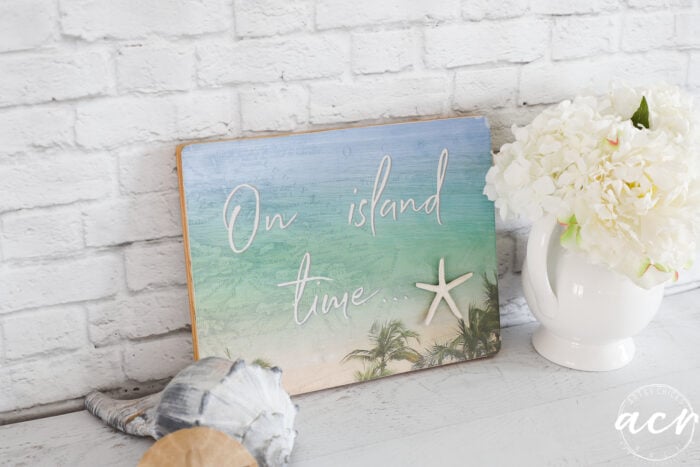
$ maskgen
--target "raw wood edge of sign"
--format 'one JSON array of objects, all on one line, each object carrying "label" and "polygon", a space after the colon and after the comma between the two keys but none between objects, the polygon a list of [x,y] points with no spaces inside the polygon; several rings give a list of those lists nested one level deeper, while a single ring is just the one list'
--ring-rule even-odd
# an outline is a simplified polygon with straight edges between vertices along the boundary
[{"label": "raw wood edge of sign", "polygon": [[183,232],[183,238],[186,274],[190,315],[192,337],[193,355],[195,361],[199,359],[198,339],[195,310],[194,288],[191,264],[191,254],[188,233],[188,226],[184,187],[184,182],[182,166],[182,150],[190,144],[186,143],[177,146],[176,151],[176,155],[178,178],[178,186],[181,210],[181,217]]}]

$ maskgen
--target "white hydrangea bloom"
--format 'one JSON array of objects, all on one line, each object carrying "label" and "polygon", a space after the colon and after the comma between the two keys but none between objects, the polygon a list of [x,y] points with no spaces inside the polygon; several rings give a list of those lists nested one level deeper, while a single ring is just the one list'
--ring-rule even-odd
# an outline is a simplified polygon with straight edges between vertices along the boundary
[{"label": "white hydrangea bloom", "polygon": [[[677,275],[677,271],[689,267],[696,254],[697,239],[700,232],[700,122],[690,99],[676,87],[661,85],[640,89],[616,84],[608,94],[599,98],[579,97],[547,109],[525,127],[512,129],[516,141],[502,147],[486,177],[485,194],[494,201],[503,218],[518,215],[534,221],[546,214],[554,214],[567,228],[562,240],[565,247],[583,250],[594,263],[604,264],[628,276],[641,286],[650,287]],[[649,106],[649,128],[635,128],[630,119],[640,104],[643,96]]]}]

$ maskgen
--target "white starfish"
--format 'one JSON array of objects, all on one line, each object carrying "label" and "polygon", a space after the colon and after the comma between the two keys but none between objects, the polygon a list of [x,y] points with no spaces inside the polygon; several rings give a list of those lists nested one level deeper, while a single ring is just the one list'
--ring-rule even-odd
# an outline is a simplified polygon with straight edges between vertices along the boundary
[{"label": "white starfish", "polygon": [[[439,275],[438,279],[439,283],[436,285],[421,283],[416,283],[416,287],[425,290],[433,292],[436,294],[434,299],[430,306],[428,313],[425,320],[425,325],[429,325],[434,316],[440,302],[444,299],[453,314],[459,319],[463,319],[459,309],[450,294],[450,290],[459,285],[465,282],[472,277],[473,273],[468,273],[461,276],[448,283],[445,282],[444,257],[439,260]],[[465,324],[469,327],[468,318]]]}]

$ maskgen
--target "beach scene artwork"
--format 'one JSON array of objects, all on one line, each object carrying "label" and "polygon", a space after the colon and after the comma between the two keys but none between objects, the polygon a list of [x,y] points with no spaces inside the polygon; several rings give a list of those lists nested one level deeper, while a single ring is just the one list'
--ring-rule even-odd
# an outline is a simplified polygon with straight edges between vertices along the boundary
[{"label": "beach scene artwork", "polygon": [[483,194],[485,175],[491,163],[489,126],[485,118],[467,117],[343,129],[228,141],[185,144],[177,149],[195,358],[218,356],[282,368],[284,386],[292,395],[494,355],[500,347],[494,206]]}]

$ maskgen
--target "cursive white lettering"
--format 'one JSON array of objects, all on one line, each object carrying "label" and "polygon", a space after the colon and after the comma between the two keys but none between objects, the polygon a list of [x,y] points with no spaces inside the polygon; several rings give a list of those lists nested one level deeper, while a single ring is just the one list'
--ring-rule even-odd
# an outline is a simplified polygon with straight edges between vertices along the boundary
[{"label": "cursive white lettering", "polygon": [[[228,242],[230,247],[233,252],[239,254],[248,250],[253,243],[259,230],[260,221],[261,199],[259,191],[253,186],[248,184],[242,184],[235,187],[229,194],[224,204],[223,211],[223,221],[228,233]],[[255,200],[253,224],[252,229],[245,243],[242,247],[237,245],[234,237],[236,221],[242,210],[241,204],[236,204],[229,217],[229,206],[235,196],[243,190],[247,190],[253,194]],[[271,216],[265,216],[265,231],[269,231],[273,229],[276,222],[279,230],[285,230],[297,219],[297,212],[286,222],[281,214],[276,213]]]},{"label": "cursive white lettering", "polygon": [[279,283],[277,287],[285,287],[294,286],[294,292],[293,313],[296,324],[302,325],[308,321],[312,315],[316,315],[319,311],[324,315],[335,309],[341,310],[345,318],[349,320],[348,309],[349,304],[356,306],[362,305],[368,301],[380,291],[376,290],[365,297],[363,287],[358,288],[351,294],[344,292],[340,298],[334,295],[324,294],[321,299],[320,310],[319,309],[319,299],[318,295],[314,295],[312,302],[308,310],[303,314],[300,310],[300,305],[303,298],[306,286],[309,282],[318,281],[318,282],[325,281],[332,282],[333,279],[322,276],[310,276],[311,266],[311,255],[307,251],[302,258],[297,274],[296,280],[288,282]]},{"label": "cursive white lettering", "polygon": [[[376,174],[370,199],[364,198],[360,199],[358,203],[351,202],[348,212],[348,224],[359,228],[365,226],[367,219],[366,209],[369,209],[369,223],[372,236],[376,236],[376,217],[386,218],[388,217],[394,221],[398,220],[399,214],[403,214],[410,209],[414,212],[423,212],[429,215],[435,212],[436,220],[439,225],[443,225],[440,209],[440,199],[448,165],[449,154],[446,148],[441,153],[438,162],[435,192],[418,205],[414,198],[409,198],[396,200],[383,198],[390,177],[392,166],[392,159],[390,155],[386,155],[382,158]],[[353,194],[357,194],[357,188],[353,188]]]}]

